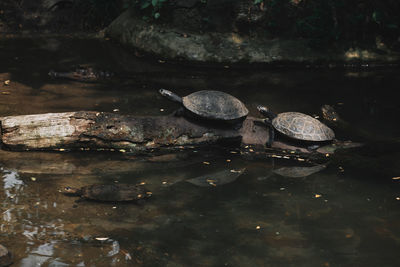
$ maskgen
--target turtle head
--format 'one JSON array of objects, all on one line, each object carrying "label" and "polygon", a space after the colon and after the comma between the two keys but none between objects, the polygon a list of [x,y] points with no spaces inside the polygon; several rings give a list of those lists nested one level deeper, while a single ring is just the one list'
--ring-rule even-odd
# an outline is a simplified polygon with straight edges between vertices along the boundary
[{"label": "turtle head", "polygon": [[175,102],[182,103],[182,98],[174,93],[168,90],[164,89],[160,89],[159,92],[161,95]]},{"label": "turtle head", "polygon": [[322,113],[325,120],[333,122],[336,122],[341,119],[340,118],[338,114],[332,106],[328,105],[323,105],[321,108]]},{"label": "turtle head", "polygon": [[276,117],[276,114],[275,114],[268,109],[268,107],[262,105],[258,105],[257,108],[258,111],[264,116],[272,120],[272,119]]},{"label": "turtle head", "polygon": [[63,193],[68,194],[76,195],[79,194],[80,189],[79,191],[79,189],[67,186],[68,187],[64,187]]}]

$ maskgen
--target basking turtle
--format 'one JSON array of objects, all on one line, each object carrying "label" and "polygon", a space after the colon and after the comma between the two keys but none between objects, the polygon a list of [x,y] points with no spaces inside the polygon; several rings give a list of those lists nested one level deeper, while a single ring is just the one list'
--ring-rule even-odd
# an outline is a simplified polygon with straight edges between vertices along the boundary
[{"label": "basking turtle", "polygon": [[[288,112],[277,114],[277,115],[269,111],[267,107],[259,105],[257,108],[259,111],[261,113],[268,118],[265,122],[270,125],[270,135],[268,144],[271,145],[274,139],[274,129],[288,137],[299,140],[313,142],[317,142],[332,141],[335,137],[333,130],[332,130],[324,124],[318,120],[308,115],[302,113],[294,112]],[[313,149],[318,147],[318,145],[308,147]]]},{"label": "basking turtle", "polygon": [[240,100],[224,92],[208,90],[197,91],[184,97],[181,97],[166,89],[159,89],[160,94],[173,101],[180,103],[186,109],[183,111],[188,111],[190,115],[195,115],[196,117],[206,119],[224,122],[228,122],[230,124],[239,124],[245,119],[248,114],[248,110]]},{"label": "basking turtle", "polygon": [[12,259],[12,255],[11,252],[9,252],[7,248],[0,244],[0,267],[7,266],[11,265],[13,263]]},{"label": "basking turtle", "polygon": [[64,187],[64,193],[68,194],[77,195],[84,199],[96,200],[101,201],[134,201],[144,199],[149,197],[153,194],[141,185],[123,184],[94,184],[96,185],[84,186],[79,189],[68,187]]}]

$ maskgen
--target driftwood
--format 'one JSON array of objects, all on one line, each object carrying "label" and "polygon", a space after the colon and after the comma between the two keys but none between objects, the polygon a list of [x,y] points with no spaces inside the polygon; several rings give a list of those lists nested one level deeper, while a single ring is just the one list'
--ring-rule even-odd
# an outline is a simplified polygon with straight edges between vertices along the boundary
[{"label": "driftwood", "polygon": [[198,146],[206,144],[214,144],[220,142],[234,144],[249,144],[262,147],[268,139],[268,132],[265,126],[257,122],[256,118],[247,118],[240,129],[212,127],[193,122],[183,117],[172,116],[136,117],[111,113],[79,111],[81,112],[52,113],[35,115],[12,116],[0,118],[1,124],[1,136],[4,147],[10,150],[20,151],[29,150],[78,149],[98,149],[121,150],[132,152],[146,152],[158,149],[172,149],[184,146]]},{"label": "driftwood", "polygon": [[61,151],[66,150],[103,150],[127,152],[134,154],[148,154],[153,155],[159,152],[169,152],[186,148],[196,148],[203,146],[221,145],[229,147],[241,148],[242,155],[250,158],[269,157],[318,159],[332,153],[339,148],[348,148],[361,146],[357,143],[336,141],[321,147],[314,151],[309,151],[303,146],[280,141],[274,141],[271,148],[265,147],[269,137],[268,128],[257,118],[247,117],[240,129],[222,128],[209,122],[193,121],[187,118],[172,115],[166,116],[142,117],[90,111],[81,111],[77,112],[53,113],[34,115],[25,115],[4,117],[0,118],[1,126],[1,135],[2,145],[6,150],[19,151],[42,150],[46,151],[51,150]]}]

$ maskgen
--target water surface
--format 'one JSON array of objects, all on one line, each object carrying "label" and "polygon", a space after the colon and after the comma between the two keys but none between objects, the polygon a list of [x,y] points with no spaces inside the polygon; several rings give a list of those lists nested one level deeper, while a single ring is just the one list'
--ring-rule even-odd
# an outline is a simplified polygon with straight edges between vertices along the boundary
[{"label": "water surface", "polygon": [[[154,58],[131,56],[122,48],[107,41],[76,39],[45,38],[0,40],[0,116],[84,110],[93,110],[139,115],[163,115],[174,111],[178,107],[157,94],[160,87],[171,89],[182,95],[198,90],[207,89],[221,90],[232,94],[244,101],[253,116],[257,116],[256,104],[265,104],[276,112],[297,111],[318,115],[322,104],[334,104],[345,120],[376,137],[375,141],[362,148],[340,153],[321,171],[302,178],[284,177],[273,171],[282,167],[300,166],[295,162],[268,158],[252,160],[219,148],[200,151],[189,149],[164,157],[149,157],[103,152],[14,152],[0,151],[0,202],[0,243],[8,247],[15,254],[15,266],[399,266],[398,252],[400,248],[399,180],[391,179],[400,175],[400,154],[395,141],[400,139],[399,104],[396,93],[399,80],[398,69],[364,69],[344,68],[330,69],[237,67],[233,66],[195,66]],[[153,192],[153,197],[144,204],[122,203],[74,202],[78,198],[65,196],[59,192],[64,186],[82,186],[97,183],[142,183]],[[68,71],[79,65],[114,71],[119,77],[111,82],[91,83],[51,79],[46,75],[50,69]],[[200,187],[185,180],[209,176],[210,181],[225,178],[224,173],[244,168],[245,172],[227,183]],[[342,140],[366,141],[339,130],[336,136]],[[3,85],[4,80],[10,80],[10,86]]]}]

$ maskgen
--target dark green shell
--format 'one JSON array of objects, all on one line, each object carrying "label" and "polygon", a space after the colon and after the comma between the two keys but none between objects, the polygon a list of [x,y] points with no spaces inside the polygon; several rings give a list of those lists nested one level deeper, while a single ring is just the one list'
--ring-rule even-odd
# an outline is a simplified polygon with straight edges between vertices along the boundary
[{"label": "dark green shell", "polygon": [[238,99],[224,92],[207,90],[198,91],[191,94],[182,98],[183,104],[185,108],[199,116],[205,118],[219,120],[234,120],[242,118],[248,115],[248,111],[244,104]]},{"label": "dark green shell", "polygon": [[334,139],[335,137],[333,130],[332,130],[324,124],[318,120],[308,115],[296,112],[287,112],[278,114],[277,117],[272,120],[272,124],[275,129],[280,132],[292,138],[307,141],[329,141]]}]

